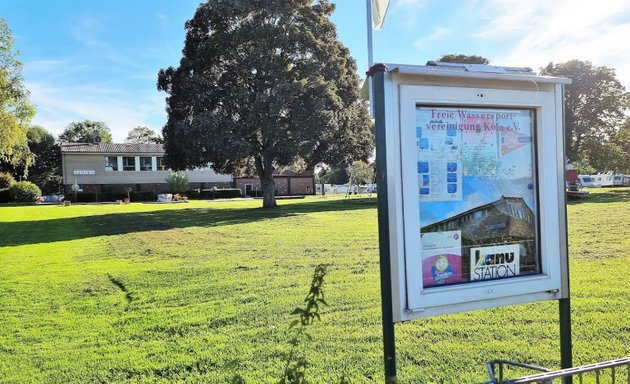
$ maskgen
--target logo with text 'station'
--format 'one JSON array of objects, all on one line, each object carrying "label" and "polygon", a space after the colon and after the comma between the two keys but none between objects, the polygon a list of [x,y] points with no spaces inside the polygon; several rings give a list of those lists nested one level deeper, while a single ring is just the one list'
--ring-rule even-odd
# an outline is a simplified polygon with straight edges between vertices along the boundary
[{"label": "logo with text 'station'", "polygon": [[518,276],[520,273],[520,246],[516,244],[505,245],[475,248],[471,248],[470,252],[471,262],[471,281],[486,280]]}]

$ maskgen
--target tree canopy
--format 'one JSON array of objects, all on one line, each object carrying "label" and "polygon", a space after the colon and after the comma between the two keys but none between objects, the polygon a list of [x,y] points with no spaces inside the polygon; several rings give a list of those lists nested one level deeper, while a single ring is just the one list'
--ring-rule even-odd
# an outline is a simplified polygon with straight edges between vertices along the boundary
[{"label": "tree canopy", "polygon": [[577,169],[582,173],[611,172],[621,174],[630,174],[630,117],[627,117],[616,132],[611,136],[609,140],[600,140],[595,137],[587,137],[584,141],[582,148],[579,154],[579,160],[577,163]]},{"label": "tree canopy", "polygon": [[[629,100],[624,88],[616,77],[615,70],[604,66],[598,67],[587,61],[573,60],[557,64],[551,63],[541,69],[541,74],[567,77],[573,80],[572,84],[565,86],[565,142],[568,156],[571,161],[584,161],[599,153],[597,147],[604,143],[608,143],[618,130],[624,118],[624,114],[628,107]],[[607,169],[598,169],[604,171]]]},{"label": "tree canopy", "polygon": [[442,62],[456,63],[475,64],[483,64],[487,65],[491,61],[484,57],[476,55],[452,54],[445,54],[440,57],[437,61]]},{"label": "tree canopy", "polygon": [[126,143],[144,144],[149,143],[161,143],[161,137],[155,131],[148,127],[144,126],[136,126],[129,132],[125,140]]},{"label": "tree canopy", "polygon": [[81,122],[71,122],[59,136],[59,141],[63,143],[93,143],[97,141],[101,143],[112,143],[112,137],[110,129],[104,122],[98,121],[85,120]]},{"label": "tree canopy", "polygon": [[183,169],[212,163],[213,169],[223,173],[233,173],[245,163],[252,162],[263,186],[263,207],[275,207],[273,173],[276,168],[290,165],[301,159],[311,167],[320,162],[332,164],[369,157],[374,145],[367,105],[359,99],[359,79],[356,73],[356,64],[337,37],[335,27],[329,18],[335,7],[327,1],[295,0],[278,1],[272,0],[214,0],[201,4],[192,19],[186,23],[186,41],[179,67],[161,70],[158,77],[158,89],[168,93],[167,102],[168,120],[163,130],[166,153],[165,160],[172,169]]},{"label": "tree canopy", "polygon": [[29,103],[28,98],[29,93],[22,83],[22,64],[17,58],[19,54],[14,48],[14,40],[9,27],[4,19],[0,17],[0,161],[16,165],[28,162],[30,158],[28,151],[26,134],[28,129],[28,124],[35,113],[35,108]]}]

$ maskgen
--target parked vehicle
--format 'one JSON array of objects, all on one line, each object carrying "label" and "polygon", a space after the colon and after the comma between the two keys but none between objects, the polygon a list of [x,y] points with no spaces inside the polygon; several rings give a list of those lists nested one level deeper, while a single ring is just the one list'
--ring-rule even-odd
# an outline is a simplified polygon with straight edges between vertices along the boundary
[{"label": "parked vehicle", "polygon": [[599,185],[597,186],[602,187],[612,187],[613,185],[613,175],[611,174],[597,174],[595,176]]},{"label": "parked vehicle", "polygon": [[595,187],[593,177],[592,177],[589,175],[579,175],[579,182],[581,187]]},{"label": "parked vehicle", "polygon": [[573,170],[565,170],[566,189],[566,193],[567,197],[573,199],[578,198],[582,198],[587,197],[589,193],[581,189],[580,183],[577,171]]},{"label": "parked vehicle", "polygon": [[617,174],[619,175],[614,175],[613,178],[612,185],[615,186],[623,186],[624,184],[624,175],[622,174]]}]

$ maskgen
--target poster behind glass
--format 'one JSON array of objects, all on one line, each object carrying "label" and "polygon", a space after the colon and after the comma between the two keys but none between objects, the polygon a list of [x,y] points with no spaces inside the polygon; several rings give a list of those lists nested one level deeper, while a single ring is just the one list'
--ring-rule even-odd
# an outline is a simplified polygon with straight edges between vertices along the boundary
[{"label": "poster behind glass", "polygon": [[534,111],[527,109],[505,109],[454,107],[430,107],[416,106],[417,167],[423,284],[424,288],[507,278],[541,273],[536,241],[536,205],[534,153]]}]

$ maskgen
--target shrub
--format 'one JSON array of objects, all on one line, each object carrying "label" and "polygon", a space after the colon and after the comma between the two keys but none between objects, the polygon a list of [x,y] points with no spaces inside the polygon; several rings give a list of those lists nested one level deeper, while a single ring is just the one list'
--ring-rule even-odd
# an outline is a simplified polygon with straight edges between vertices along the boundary
[{"label": "shrub", "polygon": [[12,175],[7,173],[0,172],[0,190],[3,190],[8,188],[12,185],[16,183],[16,182]]},{"label": "shrub", "polygon": [[184,193],[188,188],[188,179],[187,175],[183,172],[175,172],[168,175],[165,179],[168,184],[170,193]]},{"label": "shrub", "polygon": [[39,187],[31,182],[25,181],[21,181],[13,184],[9,187],[9,192],[12,201],[19,202],[36,202],[41,195],[41,191]]}]

